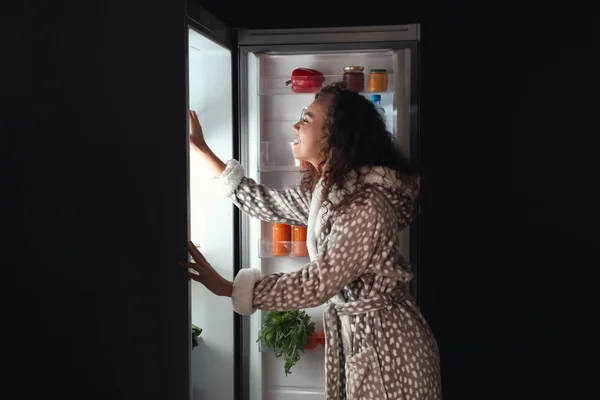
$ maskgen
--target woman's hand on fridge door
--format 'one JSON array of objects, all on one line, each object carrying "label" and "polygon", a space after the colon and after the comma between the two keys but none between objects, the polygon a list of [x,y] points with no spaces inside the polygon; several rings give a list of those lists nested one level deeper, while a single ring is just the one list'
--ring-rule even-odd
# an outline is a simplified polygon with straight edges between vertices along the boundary
[{"label": "woman's hand on fridge door", "polygon": [[200,152],[206,152],[210,151],[205,140],[203,132],[202,127],[195,111],[190,110],[189,115],[189,122],[190,130],[189,134],[190,138],[190,143],[194,149]]},{"label": "woman's hand on fridge door", "polygon": [[190,138],[190,144],[199,155],[203,161],[207,165],[214,177],[218,177],[222,174],[226,167],[226,164],[217,157],[208,146],[204,136],[202,127],[195,111],[190,110],[189,116],[190,130],[189,134]]},{"label": "woman's hand on fridge door", "polygon": [[188,250],[194,261],[194,263],[188,262],[181,262],[180,265],[186,268],[186,273],[189,278],[202,284],[209,290],[216,295],[221,296],[231,297],[233,289],[233,283],[224,278],[210,265],[202,254],[194,244],[190,240],[187,245]]}]

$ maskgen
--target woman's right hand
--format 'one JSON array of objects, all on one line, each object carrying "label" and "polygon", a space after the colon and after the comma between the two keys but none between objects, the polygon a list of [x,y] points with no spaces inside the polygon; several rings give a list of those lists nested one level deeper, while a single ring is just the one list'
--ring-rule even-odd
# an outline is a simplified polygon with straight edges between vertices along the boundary
[{"label": "woman's right hand", "polygon": [[[188,241],[187,246],[190,254],[195,262],[194,263],[186,262],[181,262],[178,264],[187,269],[186,273],[189,278],[203,284],[208,289],[216,295],[221,296],[231,297],[233,290],[233,283],[224,278],[212,267],[194,244],[190,241]],[[189,272],[190,268],[195,272]]]},{"label": "woman's right hand", "polygon": [[196,150],[201,152],[205,152],[209,149],[204,137],[202,127],[198,119],[196,112],[190,109],[189,116],[190,131],[189,133],[191,146]]}]

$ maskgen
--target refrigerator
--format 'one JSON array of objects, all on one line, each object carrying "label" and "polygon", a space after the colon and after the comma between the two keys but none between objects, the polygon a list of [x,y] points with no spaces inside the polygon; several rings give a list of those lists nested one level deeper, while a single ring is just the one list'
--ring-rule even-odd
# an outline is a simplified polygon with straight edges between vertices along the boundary
[{"label": "refrigerator", "polygon": [[[208,144],[222,160],[238,159],[244,167],[247,176],[270,187],[281,188],[297,184],[300,171],[299,162],[293,158],[291,145],[294,139],[293,124],[299,120],[302,109],[311,103],[315,93],[296,93],[286,84],[295,68],[304,67],[318,70],[325,75],[325,83],[342,80],[344,66],[363,66],[365,73],[365,96],[371,98],[366,86],[369,69],[385,69],[388,74],[388,90],[380,93],[388,127],[396,137],[402,152],[418,164],[418,57],[420,33],[419,25],[379,26],[372,27],[257,30],[231,29],[191,1],[187,11],[188,99],[190,108],[197,112]],[[324,349],[321,345],[303,353],[289,376],[284,374],[284,360],[257,341],[265,312],[259,311],[246,318],[233,313],[230,298],[216,297],[200,284],[191,282],[191,322],[203,329],[198,346],[191,351],[192,399],[306,400],[323,399],[325,395]],[[273,256],[271,239],[272,225],[249,218],[238,211],[223,195],[218,184],[190,149],[189,158],[189,236],[218,272],[230,280],[241,268],[258,268],[264,274],[297,271],[310,261],[306,257]],[[410,257],[414,274],[411,290],[418,303],[418,267],[419,217],[417,209],[412,225],[404,231],[402,242],[405,256]],[[323,332],[322,314],[323,306],[305,310],[315,323],[317,332]]]}]

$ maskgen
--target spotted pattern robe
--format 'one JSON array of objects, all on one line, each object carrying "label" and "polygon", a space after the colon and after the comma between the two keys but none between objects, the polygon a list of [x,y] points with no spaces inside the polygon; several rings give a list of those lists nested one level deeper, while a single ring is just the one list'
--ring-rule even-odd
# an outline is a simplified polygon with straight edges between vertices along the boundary
[{"label": "spotted pattern robe", "polygon": [[[409,224],[419,184],[402,182],[389,169],[378,167],[369,169],[345,213],[332,212],[329,205],[322,205],[320,184],[313,193],[304,193],[298,188],[273,190],[245,177],[243,167],[232,159],[221,177],[226,193],[243,212],[260,220],[295,225],[308,225],[307,240],[311,261],[300,270],[290,273],[277,273],[264,276],[256,269],[244,269],[236,276],[232,298],[235,311],[246,316],[257,309],[278,311],[316,307],[328,302],[324,318],[327,339],[326,352],[326,400],[359,400],[366,399],[407,400],[418,399],[437,400],[441,398],[439,356],[435,338],[408,291],[408,284],[412,277],[410,265],[400,252],[400,231]],[[338,193],[334,191],[330,198],[335,205]],[[354,180],[350,176],[348,189],[352,190]]]}]

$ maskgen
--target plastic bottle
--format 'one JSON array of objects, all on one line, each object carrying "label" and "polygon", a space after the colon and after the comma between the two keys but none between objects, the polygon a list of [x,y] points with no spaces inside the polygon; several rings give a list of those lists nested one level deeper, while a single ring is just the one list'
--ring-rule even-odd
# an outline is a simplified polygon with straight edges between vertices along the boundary
[{"label": "plastic bottle", "polygon": [[386,129],[387,127],[387,123],[386,114],[384,109],[381,105],[381,95],[377,94],[372,94],[371,96],[371,100],[373,103],[376,109],[379,113],[386,124]]}]

